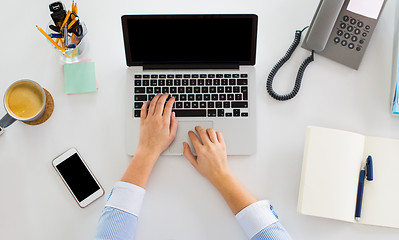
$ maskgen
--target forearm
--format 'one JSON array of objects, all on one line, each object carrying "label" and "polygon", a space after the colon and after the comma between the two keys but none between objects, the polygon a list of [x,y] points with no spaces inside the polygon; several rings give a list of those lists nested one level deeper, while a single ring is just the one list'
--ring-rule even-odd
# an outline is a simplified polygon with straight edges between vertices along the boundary
[{"label": "forearm", "polygon": [[159,154],[148,152],[138,149],[136,153],[132,159],[127,169],[121,179],[121,181],[131,183],[141,187],[145,188],[154,165],[159,156]]},{"label": "forearm", "polygon": [[217,178],[211,180],[212,185],[213,184],[223,197],[233,213],[236,214],[246,207],[257,201],[257,198],[250,192],[248,190],[232,173],[228,171],[217,176]]}]

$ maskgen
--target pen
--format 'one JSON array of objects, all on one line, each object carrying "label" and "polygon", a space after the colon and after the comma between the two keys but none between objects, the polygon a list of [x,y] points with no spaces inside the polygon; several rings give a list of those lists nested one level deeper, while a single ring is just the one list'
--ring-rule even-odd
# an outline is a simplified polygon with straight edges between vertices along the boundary
[{"label": "pen", "polygon": [[370,156],[369,155],[366,161],[366,164],[363,164],[359,175],[359,179],[357,197],[355,215],[355,220],[358,221],[360,220],[362,204],[364,185],[365,178],[366,176],[368,181],[373,181],[373,166],[372,157]]},{"label": "pen", "polygon": [[37,29],[53,44],[57,49],[63,53],[65,53],[65,50],[63,49],[57,44],[56,43],[44,30],[36,25]]},{"label": "pen", "polygon": [[363,193],[364,188],[365,172],[366,170],[365,166],[363,166],[360,172],[358,186],[357,199],[356,203],[355,220],[358,221],[360,220],[362,203]]},{"label": "pen", "polygon": [[51,34],[48,35],[52,38],[58,38],[56,39],[62,38],[62,34],[49,33]]}]

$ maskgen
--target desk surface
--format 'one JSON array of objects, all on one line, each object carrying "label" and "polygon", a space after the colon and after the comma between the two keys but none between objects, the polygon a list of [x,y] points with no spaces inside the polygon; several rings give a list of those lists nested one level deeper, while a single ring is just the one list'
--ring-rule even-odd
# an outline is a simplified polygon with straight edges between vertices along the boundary
[{"label": "desk surface", "polygon": [[[105,189],[107,196],[113,184],[120,179],[131,158],[125,154],[124,94],[126,68],[120,18],[124,14],[163,13],[256,13],[259,17],[257,64],[257,96],[258,118],[257,154],[247,157],[230,157],[229,162],[232,169],[241,181],[260,199],[270,199],[274,205],[282,223],[295,239],[397,239],[399,230],[355,224],[301,215],[296,212],[306,125],[316,125],[358,132],[366,135],[399,138],[399,120],[390,115],[392,45],[395,10],[395,1],[388,1],[359,70],[353,70],[316,55],[316,61],[306,71],[301,91],[295,99],[285,102],[278,102],[270,98],[264,91],[265,80],[271,68],[287,49],[294,36],[294,31],[309,24],[319,1],[315,0],[303,1],[282,0],[278,1],[250,0],[246,1],[208,0],[201,1],[161,0],[135,1],[122,0],[115,4],[111,1],[78,1],[79,13],[88,27],[89,57],[95,61],[99,89],[96,94],[64,95],[62,66],[56,53],[37,30],[35,24],[45,27],[49,20],[48,1],[6,1],[2,3],[3,12],[0,17],[1,32],[8,34],[0,39],[2,54],[0,61],[0,95],[15,80],[29,78],[38,82],[52,93],[55,103],[55,110],[49,121],[39,126],[28,126],[19,122],[9,127],[0,139],[0,188],[2,192],[0,199],[0,231],[4,239],[93,239],[98,219],[107,197],[103,197],[85,209],[80,209],[66,189],[51,165],[51,160],[72,145],[79,150]],[[196,172],[184,157],[161,157],[151,176],[137,230],[136,239],[246,239],[222,198],[210,184]],[[309,53],[303,49],[298,49],[291,60],[277,76],[275,87],[278,91],[287,92],[291,89],[299,65]],[[0,114],[6,113],[1,107]]]}]

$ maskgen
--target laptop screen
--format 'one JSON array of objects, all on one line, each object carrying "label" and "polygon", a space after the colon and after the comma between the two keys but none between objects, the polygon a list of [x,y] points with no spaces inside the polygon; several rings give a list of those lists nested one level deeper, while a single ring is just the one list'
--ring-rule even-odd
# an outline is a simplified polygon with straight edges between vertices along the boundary
[{"label": "laptop screen", "polygon": [[128,66],[133,66],[149,64],[184,64],[188,65],[205,64],[216,64],[221,63],[226,64],[255,65],[257,26],[257,15],[250,15],[128,15],[122,16],[122,23],[125,47],[126,58]]}]

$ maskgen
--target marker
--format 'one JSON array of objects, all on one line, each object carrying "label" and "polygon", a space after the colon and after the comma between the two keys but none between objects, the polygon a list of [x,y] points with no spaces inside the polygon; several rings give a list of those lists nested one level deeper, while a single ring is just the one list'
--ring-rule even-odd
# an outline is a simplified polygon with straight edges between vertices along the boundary
[{"label": "marker", "polygon": [[49,33],[51,34],[48,35],[52,38],[58,38],[56,39],[62,38],[62,34]]},{"label": "marker", "polygon": [[63,49],[59,46],[58,46],[54,40],[41,28],[36,25],[37,29],[53,44],[57,49],[63,53],[65,53],[65,50]]}]

